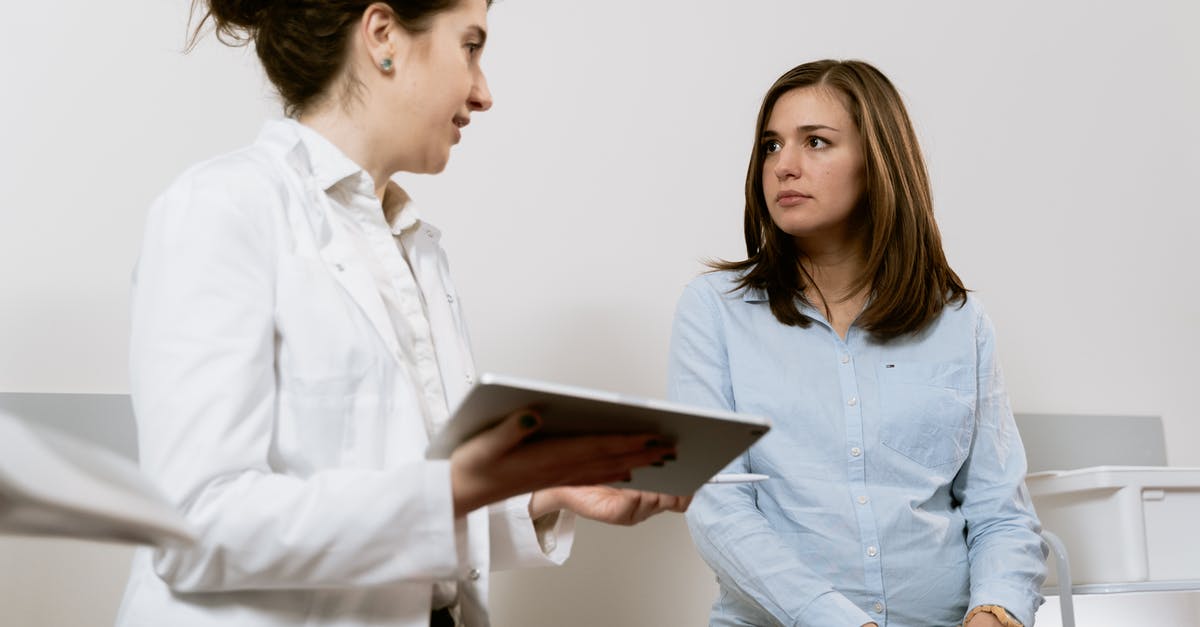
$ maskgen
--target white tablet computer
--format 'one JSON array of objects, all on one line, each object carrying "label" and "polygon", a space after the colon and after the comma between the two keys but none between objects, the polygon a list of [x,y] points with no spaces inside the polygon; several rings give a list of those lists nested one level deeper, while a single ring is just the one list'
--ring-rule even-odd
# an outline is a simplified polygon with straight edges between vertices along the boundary
[{"label": "white tablet computer", "polygon": [[691,494],[771,429],[765,418],[607,392],[484,373],[455,410],[447,426],[434,437],[427,451],[428,458],[446,458],[460,443],[516,411],[528,407],[536,410],[544,422],[536,437],[545,437],[592,434],[649,433],[659,434],[676,444],[677,459],[662,466],[634,469],[632,482],[615,484],[621,487],[682,495]]}]

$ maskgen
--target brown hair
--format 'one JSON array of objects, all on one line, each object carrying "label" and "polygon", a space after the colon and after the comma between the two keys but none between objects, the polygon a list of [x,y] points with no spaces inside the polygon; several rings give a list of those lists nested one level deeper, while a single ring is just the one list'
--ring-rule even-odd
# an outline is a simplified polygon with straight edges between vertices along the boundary
[{"label": "brown hair", "polygon": [[784,93],[801,87],[824,86],[841,95],[862,136],[866,170],[866,189],[862,204],[866,258],[863,272],[853,284],[851,294],[868,287],[872,297],[856,322],[878,339],[887,340],[924,329],[951,302],[965,303],[967,290],[947,263],[934,217],[928,176],[913,127],[898,91],[878,69],[862,61],[823,60],[800,65],[781,76],[766,93],[758,117],[745,187],[744,232],[748,258],[742,262],[719,261],[708,264],[714,269],[740,272],[737,289],[754,288],[766,290],[774,318],[785,325],[806,327],[812,322],[798,311],[797,301],[810,305],[803,292],[811,280],[801,266],[795,241],[775,224],[769,215],[762,188],[764,155],[761,139],[775,103]]},{"label": "brown hair", "polygon": [[[205,23],[211,18],[219,40],[227,45],[239,46],[253,42],[267,75],[278,91],[288,115],[295,115],[323,97],[345,64],[348,35],[373,0],[193,0],[192,11],[194,16],[199,7],[207,7],[191,36],[189,47],[194,46]],[[410,32],[419,33],[428,29],[430,19],[437,13],[455,8],[462,0],[389,0],[384,3],[391,9],[400,25]],[[486,0],[489,8],[493,0]]]}]

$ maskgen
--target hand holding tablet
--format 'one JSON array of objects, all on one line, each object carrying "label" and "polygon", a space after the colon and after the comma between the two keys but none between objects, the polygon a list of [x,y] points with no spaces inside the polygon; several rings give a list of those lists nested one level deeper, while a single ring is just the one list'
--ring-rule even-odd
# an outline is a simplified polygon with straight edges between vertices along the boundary
[{"label": "hand holding tablet", "polygon": [[770,429],[770,422],[760,417],[628,396],[569,386],[483,374],[454,411],[451,419],[433,439],[425,454],[429,458],[448,458],[457,446],[517,409],[526,408],[535,409],[543,424],[534,437],[542,439],[588,435],[635,434],[657,434],[675,445],[677,458],[667,464],[634,469],[630,482],[619,483],[619,487],[678,495],[691,495],[736,457],[747,449]]}]

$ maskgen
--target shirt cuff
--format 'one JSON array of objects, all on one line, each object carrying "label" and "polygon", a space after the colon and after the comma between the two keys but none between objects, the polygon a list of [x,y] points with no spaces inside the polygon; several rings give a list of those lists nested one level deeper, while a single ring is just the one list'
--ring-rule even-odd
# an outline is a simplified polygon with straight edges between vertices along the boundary
[{"label": "shirt cuff", "polygon": [[505,500],[490,507],[491,565],[495,570],[556,565],[562,564],[569,556],[573,542],[576,515],[566,510],[540,518],[536,524],[529,516],[530,493]]},{"label": "shirt cuff", "polygon": [[882,624],[882,617],[874,618],[858,607],[844,595],[835,591],[829,591],[817,597],[801,612],[800,618],[793,625],[852,625],[856,627],[873,622]]},{"label": "shirt cuff", "polygon": [[1007,585],[999,585],[992,583],[972,591],[971,597],[968,606],[974,608],[981,606],[997,606],[1002,608],[1017,621],[1018,625],[1033,625],[1036,608],[1041,604],[1042,598],[1038,592]]}]

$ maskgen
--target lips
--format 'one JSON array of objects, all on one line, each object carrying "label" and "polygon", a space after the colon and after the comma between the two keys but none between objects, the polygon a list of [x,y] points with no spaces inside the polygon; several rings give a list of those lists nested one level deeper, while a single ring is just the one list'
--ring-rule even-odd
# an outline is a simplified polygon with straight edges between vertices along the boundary
[{"label": "lips", "polygon": [[793,207],[805,203],[813,197],[794,190],[784,190],[777,193],[775,198],[777,206],[786,207]]},{"label": "lips", "polygon": [[789,199],[795,200],[800,199],[811,199],[812,196],[793,190],[784,190],[777,193],[776,197],[776,201],[783,201]]}]

